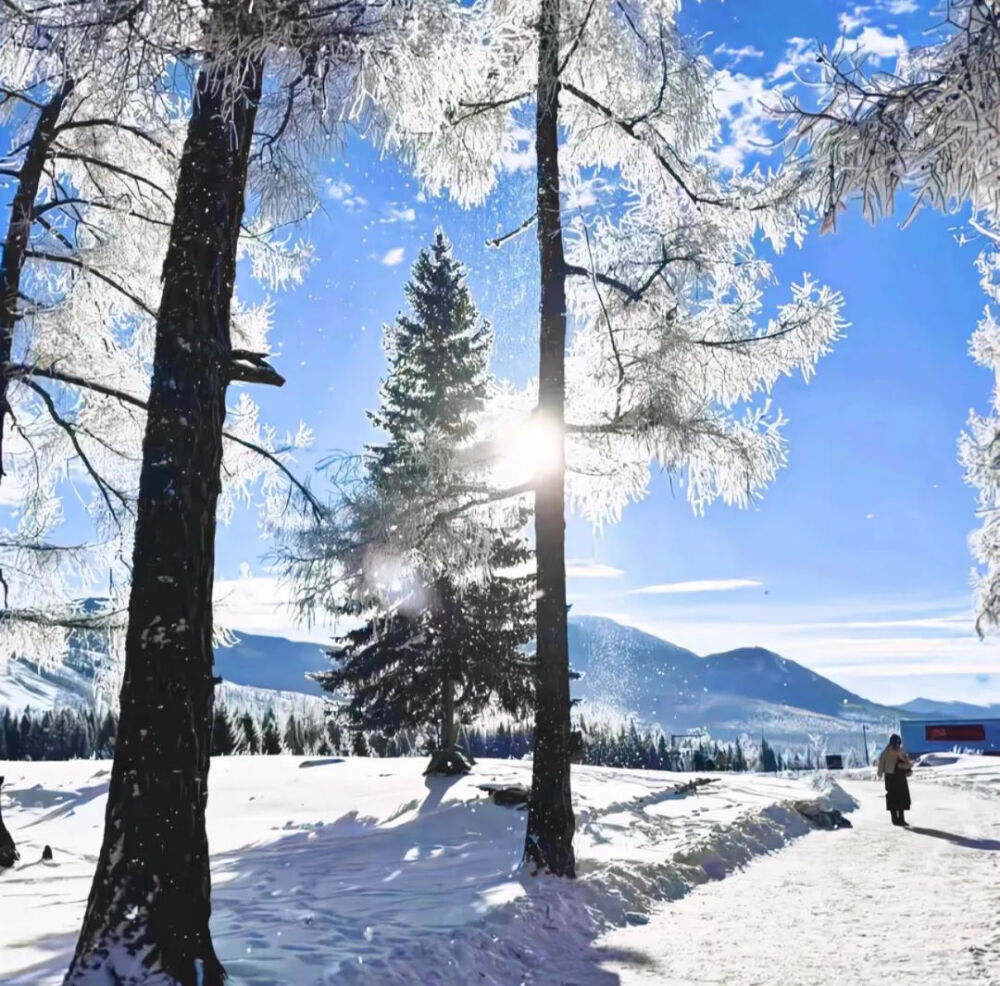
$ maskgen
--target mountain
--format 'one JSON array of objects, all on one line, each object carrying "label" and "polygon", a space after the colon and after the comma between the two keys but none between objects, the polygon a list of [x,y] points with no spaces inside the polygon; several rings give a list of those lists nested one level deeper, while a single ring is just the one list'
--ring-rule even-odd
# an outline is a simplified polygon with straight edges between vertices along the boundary
[{"label": "mountain", "polygon": [[[659,725],[667,734],[682,734],[705,728],[720,740],[762,733],[773,743],[792,747],[822,741],[833,751],[862,747],[862,724],[868,728],[871,741],[879,742],[897,727],[901,710],[873,703],[793,661],[758,646],[704,656],[607,618],[583,616],[569,620],[570,665],[581,676],[572,682],[572,693],[585,717]],[[320,708],[322,691],[307,675],[323,668],[327,661],[320,645],[238,632],[236,645],[216,650],[216,669],[223,679],[220,697],[229,707],[263,709]],[[0,680],[0,706],[40,708],[91,702],[94,669],[102,655],[81,649],[63,667],[47,672],[17,661]],[[963,716],[976,707],[921,699],[909,704],[902,713]]]},{"label": "mountain", "polygon": [[572,683],[572,695],[581,700],[580,711],[585,715],[616,718],[634,716],[647,724],[657,723],[668,733],[680,734],[704,727],[719,738],[730,739],[745,733],[764,734],[773,741],[792,745],[810,742],[810,737],[825,737],[831,746],[862,746],[862,723],[879,739],[894,729],[899,717],[896,709],[870,702],[793,661],[760,647],[733,650],[705,657],[651,635],[602,617],[572,617],[569,632],[571,666],[582,676]]},{"label": "mountain", "polygon": [[[323,647],[317,644],[237,632],[234,646],[215,648],[216,673],[223,678],[217,697],[232,711],[250,710],[260,713],[273,706],[280,720],[287,712],[319,711],[323,700],[321,686],[306,677],[308,673],[323,669],[325,662]],[[93,687],[97,669],[104,656],[101,652],[83,647],[73,650],[63,665],[52,669],[39,668],[27,661],[14,661],[5,673],[0,673],[0,707],[46,709],[65,706],[89,706],[93,701]]]},{"label": "mountain", "polygon": [[215,648],[215,670],[226,682],[253,687],[303,693],[319,697],[323,692],[318,683],[306,677],[309,673],[324,669],[327,663],[323,647],[315,643],[298,642],[279,637],[262,636],[236,631],[237,642],[233,646]]},{"label": "mountain", "polygon": [[899,707],[903,712],[908,713],[912,716],[952,719],[981,718],[1000,718],[1000,704],[978,705],[960,702],[945,702],[922,698],[918,698]]}]

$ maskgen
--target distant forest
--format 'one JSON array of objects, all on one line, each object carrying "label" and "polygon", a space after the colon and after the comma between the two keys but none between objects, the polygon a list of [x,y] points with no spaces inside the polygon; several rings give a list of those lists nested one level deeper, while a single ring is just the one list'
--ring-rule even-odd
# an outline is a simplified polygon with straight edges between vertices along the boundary
[{"label": "distant forest", "polygon": [[[780,753],[765,741],[746,750],[739,740],[729,743],[707,739],[674,747],[662,731],[639,730],[634,721],[616,727],[581,721],[576,734],[575,761],[592,765],[635,769],[695,772],[811,770],[822,766],[812,751]],[[405,730],[389,737],[376,733],[349,732],[333,718],[323,721],[291,715],[281,724],[272,709],[261,714],[232,712],[221,706],[216,709],[212,730],[213,756],[262,755],[370,756],[375,757],[426,756],[436,748],[434,735]],[[114,753],[118,722],[114,713],[77,709],[38,712],[28,709],[18,714],[5,709],[0,730],[0,760],[27,760],[32,761],[110,758]],[[492,727],[462,726],[458,745],[474,758],[519,759],[532,752],[532,732],[527,725],[500,723]]]}]

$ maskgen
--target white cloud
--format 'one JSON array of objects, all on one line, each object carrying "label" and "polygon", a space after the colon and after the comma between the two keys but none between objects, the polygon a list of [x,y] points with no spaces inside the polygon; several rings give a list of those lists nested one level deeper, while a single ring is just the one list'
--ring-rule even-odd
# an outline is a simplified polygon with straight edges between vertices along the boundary
[{"label": "white cloud", "polygon": [[771,73],[769,78],[774,81],[793,75],[803,66],[816,61],[816,48],[814,42],[808,39],[800,37],[788,38],[787,47],[782,59]]},{"label": "white cloud", "polygon": [[752,152],[760,153],[766,150],[769,141],[766,129],[771,120],[766,109],[776,103],[774,95],[763,78],[722,70],[716,73],[716,84],[713,90],[713,99],[724,127],[724,140],[714,155],[721,165],[738,170],[742,168],[745,156]]},{"label": "white cloud", "polygon": [[335,200],[341,201],[353,195],[353,187],[347,181],[332,179],[327,179],[327,191],[329,196]]},{"label": "white cloud", "polygon": [[248,574],[250,567],[241,565],[242,577],[232,580],[216,580],[214,591],[215,622],[232,630],[309,642],[327,643],[333,634],[330,626],[304,627],[295,618],[288,589],[275,577],[255,577]]},{"label": "white cloud", "polygon": [[591,560],[576,560],[566,562],[566,573],[568,577],[583,578],[617,578],[625,574],[623,569],[607,565]]},{"label": "white cloud", "polygon": [[378,221],[382,224],[391,224],[399,222],[412,223],[416,221],[416,213],[414,207],[405,207],[401,208],[395,207],[390,207],[386,215]]},{"label": "white cloud", "polygon": [[872,61],[877,62],[890,58],[896,58],[907,50],[907,45],[902,35],[888,35],[878,27],[866,26],[857,36],[847,40],[846,45],[855,46],[862,52],[870,56]]},{"label": "white cloud", "polygon": [[845,33],[849,34],[862,27],[871,23],[871,19],[869,15],[872,8],[868,6],[855,5],[851,11],[842,11],[838,17],[839,28]]},{"label": "white cloud", "polygon": [[504,171],[511,172],[534,169],[535,165],[534,138],[533,132],[523,127],[515,127],[505,134],[503,144],[499,156],[499,162]]},{"label": "white cloud", "polygon": [[737,64],[744,59],[749,58],[762,58],[765,52],[750,45],[737,48],[723,44],[719,44],[712,53],[726,55],[733,59],[733,64]]},{"label": "white cloud", "polygon": [[751,579],[712,579],[710,580],[694,580],[652,585],[629,591],[629,595],[692,593],[727,591],[749,588],[763,587],[763,582]]},{"label": "white cloud", "polygon": [[355,194],[353,186],[347,181],[328,178],[326,182],[328,196],[349,211],[359,211],[368,205],[368,201],[365,197]]},{"label": "white cloud", "polygon": [[919,4],[914,0],[880,0],[879,6],[890,14],[896,15],[916,12],[919,8]]},{"label": "white cloud", "polygon": [[402,247],[396,247],[388,250],[380,259],[380,263],[389,267],[393,267],[403,263],[405,256],[405,249]]}]

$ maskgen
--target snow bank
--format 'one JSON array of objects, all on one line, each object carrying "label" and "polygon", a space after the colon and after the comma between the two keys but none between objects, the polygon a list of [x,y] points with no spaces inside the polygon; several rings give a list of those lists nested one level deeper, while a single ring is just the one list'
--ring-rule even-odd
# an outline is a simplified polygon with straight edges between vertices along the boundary
[{"label": "snow bank", "polygon": [[[421,759],[239,758],[214,761],[209,816],[215,886],[213,932],[234,986],[318,986],[332,982],[385,984],[552,983],[551,970],[565,961],[586,962],[596,937],[613,925],[641,922],[655,902],[684,895],[691,887],[720,878],[810,829],[793,805],[800,800],[849,811],[854,801],[832,782],[757,775],[722,775],[692,792],[677,791],[692,775],[576,767],[573,779],[578,816],[578,881],[530,877],[519,868],[525,818],[523,811],[495,806],[477,786],[480,782],[529,783],[530,763],[484,760],[465,778],[423,778]],[[74,942],[100,841],[109,764],[86,762],[0,764],[6,777],[4,816],[23,853],[18,869],[0,875],[0,981],[13,986],[59,984]],[[45,843],[54,849],[53,862],[40,862]]]}]

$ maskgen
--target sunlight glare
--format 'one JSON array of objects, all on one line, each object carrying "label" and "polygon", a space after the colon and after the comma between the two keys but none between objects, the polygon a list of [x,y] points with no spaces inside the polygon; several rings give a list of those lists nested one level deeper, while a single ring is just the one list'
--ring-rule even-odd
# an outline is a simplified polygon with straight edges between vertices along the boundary
[{"label": "sunlight glare", "polygon": [[499,487],[511,487],[552,474],[557,469],[562,457],[562,432],[554,421],[536,414],[512,427],[503,438],[495,471],[495,481]]}]

